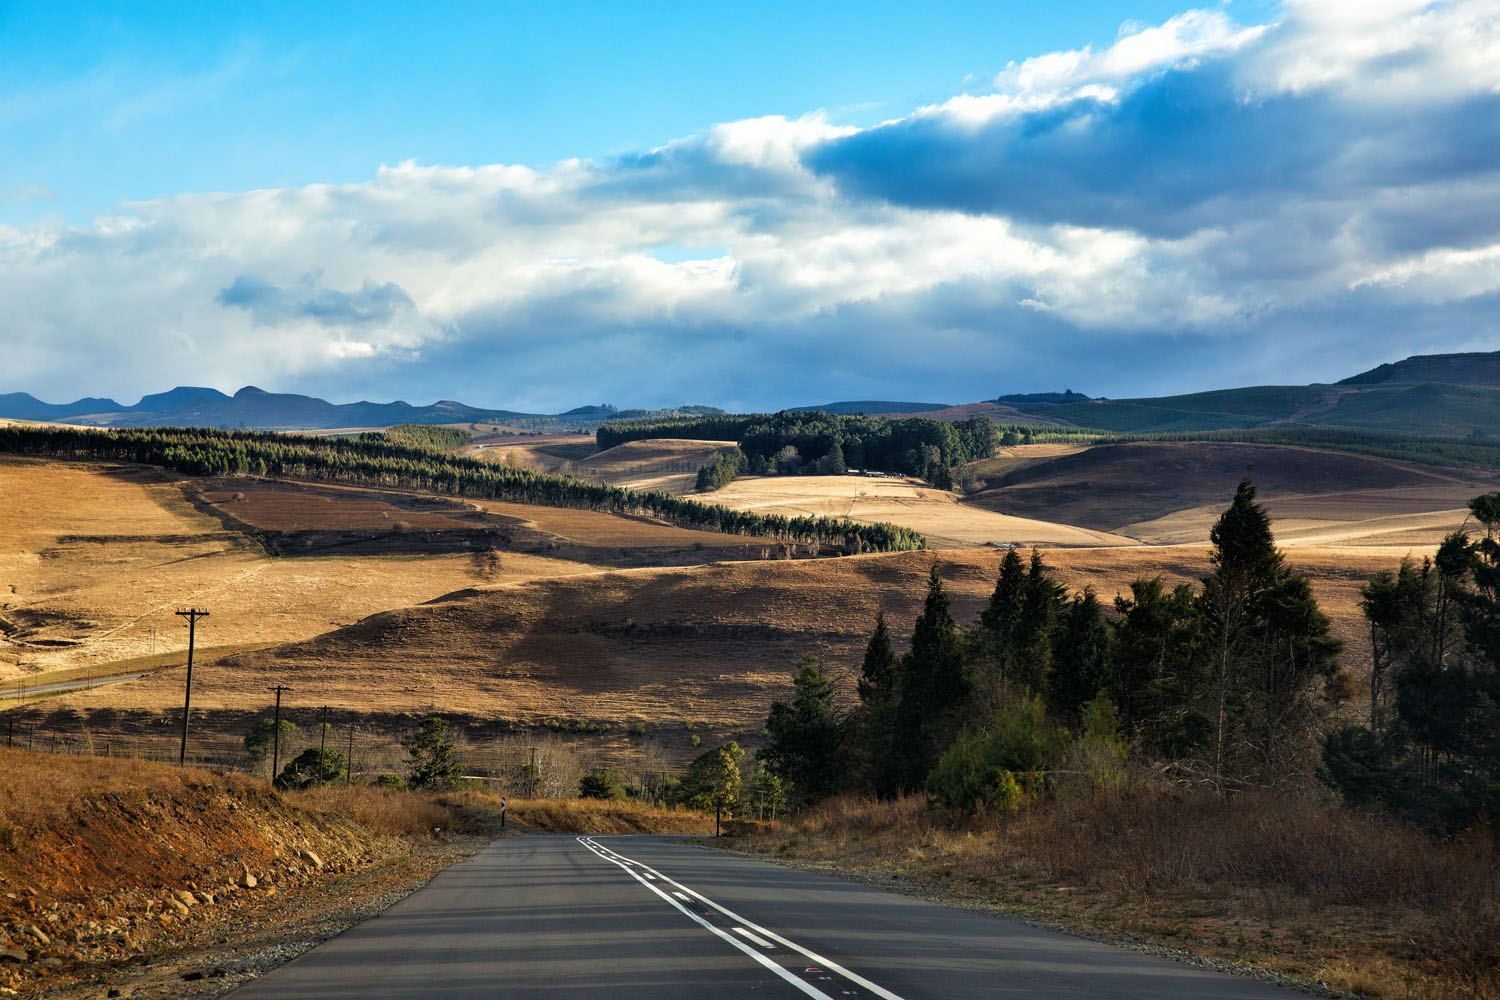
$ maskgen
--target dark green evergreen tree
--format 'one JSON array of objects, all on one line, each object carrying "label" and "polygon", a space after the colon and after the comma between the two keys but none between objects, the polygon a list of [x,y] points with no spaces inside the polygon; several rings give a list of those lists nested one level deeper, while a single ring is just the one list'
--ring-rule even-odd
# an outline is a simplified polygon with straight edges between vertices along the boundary
[{"label": "dark green evergreen tree", "polygon": [[1212,744],[1213,725],[1206,711],[1213,703],[1212,666],[1204,635],[1198,603],[1191,586],[1183,584],[1169,591],[1160,577],[1132,582],[1130,597],[1116,597],[1117,616],[1109,696],[1117,707],[1124,732],[1154,753],[1176,759],[1196,754]]},{"label": "dark green evergreen tree", "polygon": [[444,790],[454,787],[462,774],[462,767],[448,722],[440,717],[425,718],[416,728],[403,733],[400,742],[407,754],[408,784],[413,789]]},{"label": "dark green evergreen tree", "polygon": [[1083,594],[1074,596],[1069,603],[1057,633],[1052,656],[1052,671],[1048,679],[1048,707],[1053,713],[1074,724],[1083,706],[1110,685],[1112,669],[1112,633],[1092,588],[1086,588]]},{"label": "dark green evergreen tree", "polygon": [[910,651],[902,660],[900,695],[893,727],[891,755],[877,776],[877,787],[884,794],[920,789],[942,749],[952,735],[955,713],[967,693],[962,642],[935,561],[931,567],[923,610],[914,627]]},{"label": "dark green evergreen tree", "polygon": [[837,755],[843,735],[833,704],[834,687],[815,660],[805,659],[793,677],[794,695],[790,703],[777,701],[772,704],[766,723],[768,742],[760,754],[761,762],[792,785],[794,794],[806,800],[814,800],[830,794],[835,788],[837,777]]},{"label": "dark green evergreen tree", "polygon": [[867,644],[858,685],[858,693],[862,703],[868,705],[889,700],[895,694],[898,672],[898,661],[891,644],[888,628],[882,611],[877,612],[875,627]]},{"label": "dark green evergreen tree", "polygon": [[1275,547],[1268,512],[1256,499],[1256,488],[1248,478],[1241,481],[1229,508],[1219,518],[1210,532],[1212,574],[1205,579],[1201,602],[1211,646],[1215,695],[1212,719],[1215,737],[1212,765],[1216,775],[1223,777],[1229,764],[1230,730],[1240,707],[1237,698],[1253,640],[1255,611],[1259,596],[1274,585],[1283,567],[1283,559]]}]

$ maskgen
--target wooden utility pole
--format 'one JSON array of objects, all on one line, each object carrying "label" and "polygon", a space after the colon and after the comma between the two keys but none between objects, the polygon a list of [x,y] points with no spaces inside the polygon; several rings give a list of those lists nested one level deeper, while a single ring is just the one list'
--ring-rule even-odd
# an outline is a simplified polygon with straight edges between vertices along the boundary
[{"label": "wooden utility pole", "polygon": [[273,786],[279,770],[279,755],[281,708],[282,693],[294,690],[290,687],[278,684],[267,689],[275,693],[275,706],[273,728],[273,765],[271,775]]},{"label": "wooden utility pole", "polygon": [[352,784],[352,768],[355,725],[351,723],[349,728],[348,741],[348,748],[346,760],[346,787]]},{"label": "wooden utility pole", "polygon": [[321,710],[320,715],[320,747],[319,766],[322,768],[326,753],[326,744],[328,725],[327,721],[328,711],[328,707],[324,706]]},{"label": "wooden utility pole", "polygon": [[185,761],[189,724],[193,663],[195,643],[195,627],[197,619],[210,616],[208,611],[191,608],[187,610],[175,612],[177,616],[187,618],[189,626],[189,637],[184,707],[181,729],[181,736],[179,756],[179,766],[185,765]]}]

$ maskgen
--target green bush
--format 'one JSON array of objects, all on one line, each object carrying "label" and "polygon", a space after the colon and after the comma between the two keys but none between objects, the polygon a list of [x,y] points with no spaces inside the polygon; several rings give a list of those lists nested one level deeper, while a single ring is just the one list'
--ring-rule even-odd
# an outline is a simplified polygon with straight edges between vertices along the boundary
[{"label": "green bush", "polygon": [[440,717],[430,717],[421,721],[417,728],[406,732],[401,738],[401,743],[408,756],[408,785],[416,789],[447,790],[457,787],[463,767],[457,756],[456,745],[449,734],[449,723]]},{"label": "green bush", "polygon": [[340,751],[309,747],[288,763],[275,780],[276,787],[283,789],[299,789],[321,784],[326,784],[346,780],[346,763],[344,755]]},{"label": "green bush", "polygon": [[584,773],[579,782],[579,796],[586,799],[617,800],[625,798],[626,794],[620,774],[607,769],[595,769]]},{"label": "green bush", "polygon": [[1031,794],[1043,786],[1046,774],[1067,752],[1071,743],[1065,731],[1048,724],[1041,700],[1030,697],[1000,712],[989,730],[962,734],[943,754],[927,777],[926,788],[936,805],[968,815],[985,810],[1015,810]]}]

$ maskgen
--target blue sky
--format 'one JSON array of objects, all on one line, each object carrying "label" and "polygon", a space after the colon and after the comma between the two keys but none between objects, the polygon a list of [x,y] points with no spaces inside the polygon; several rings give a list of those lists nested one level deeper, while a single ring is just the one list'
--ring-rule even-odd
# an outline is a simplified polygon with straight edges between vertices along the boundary
[{"label": "blue sky", "polygon": [[1111,396],[1338,377],[1411,352],[1500,347],[1500,0],[1300,0],[1211,4],[1058,1],[1048,4],[431,4],[0,4],[0,296],[8,358],[0,390],[133,398],[179,383],[308,391],[336,399],[405,397],[546,409],[596,402],[766,407],[847,398],[962,400],[1062,385]]},{"label": "blue sky", "polygon": [[1048,4],[947,2],[904,4],[766,2],[753,4],[559,2],[428,4],[420,11],[410,3],[0,3],[0,127],[7,155],[0,159],[0,188],[14,195],[0,207],[0,219],[14,222],[56,213],[80,223],[125,201],[183,193],[364,180],[382,163],[480,164],[501,162],[541,166],[572,157],[598,157],[652,147],[717,122],[829,108],[851,122],[874,122],[950,96],[974,76],[988,77],[1010,60],[1083,42],[1109,42],[1128,19],[1162,20],[1179,10],[1180,3],[1061,0]]}]

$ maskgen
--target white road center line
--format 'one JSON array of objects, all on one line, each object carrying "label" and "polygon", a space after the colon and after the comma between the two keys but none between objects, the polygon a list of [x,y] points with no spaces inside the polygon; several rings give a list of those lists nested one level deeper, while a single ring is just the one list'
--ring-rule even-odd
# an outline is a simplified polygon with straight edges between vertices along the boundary
[{"label": "white road center line", "polygon": [[[679,889],[739,924],[810,959],[813,964],[829,970],[866,989],[884,1000],[904,1000],[900,996],[824,957],[766,928],[746,919],[689,887],[640,862],[635,861],[599,844],[591,837],[579,837],[579,842],[639,878],[625,863],[637,866],[641,871],[653,873],[663,881]],[[739,941],[724,934],[710,924],[699,921],[764,964],[768,964],[764,956],[741,945]],[[699,918],[651,885],[641,882],[695,919]],[[787,977],[806,992],[811,988],[795,977]],[[780,972],[784,972],[780,966],[769,962]]]},{"label": "white road center line", "polygon": [[744,927],[734,927],[733,930],[759,946],[766,949],[773,949],[775,945],[756,935]]},{"label": "white road center line", "polygon": [[835,1000],[829,995],[807,983],[747,944],[720,929],[689,910],[680,903],[642,877],[628,865],[610,856],[611,852],[593,843],[590,838],[578,837],[578,842],[600,857],[624,870],[643,885],[689,918],[765,967],[806,995],[824,1000]]}]

